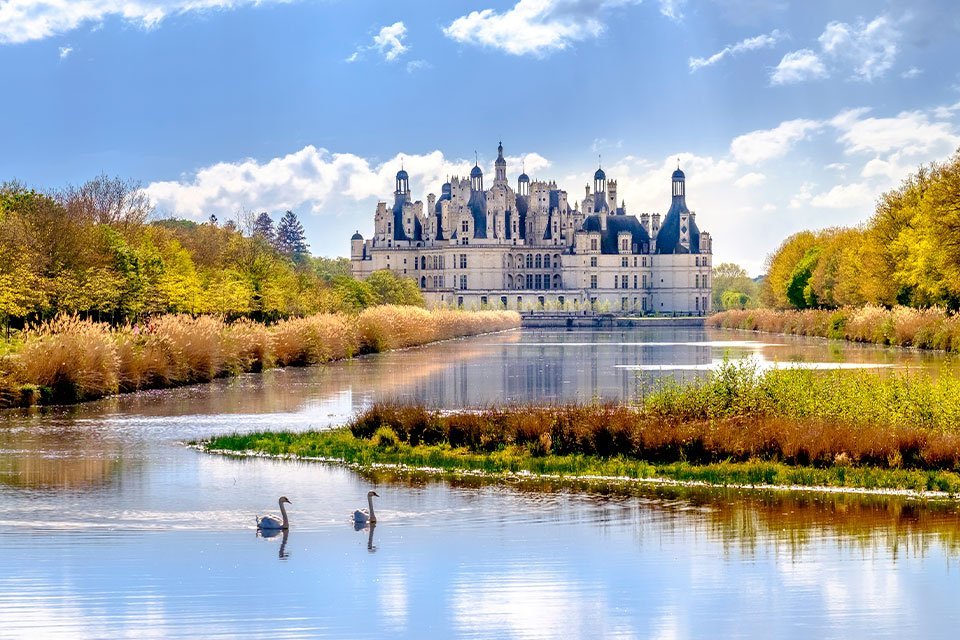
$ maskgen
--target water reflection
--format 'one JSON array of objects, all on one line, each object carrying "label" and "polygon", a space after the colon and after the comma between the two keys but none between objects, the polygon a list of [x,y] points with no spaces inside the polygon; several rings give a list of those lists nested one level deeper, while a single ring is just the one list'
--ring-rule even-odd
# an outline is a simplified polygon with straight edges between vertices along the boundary
[{"label": "water reflection", "polygon": [[280,545],[278,553],[278,557],[282,560],[288,558],[290,554],[286,550],[286,546],[288,541],[289,529],[257,529],[257,536],[266,539],[271,539],[280,536]]},{"label": "water reflection", "polygon": [[[396,398],[450,408],[505,402],[636,398],[660,376],[695,377],[698,371],[665,371],[666,366],[708,366],[725,357],[753,356],[765,362],[860,363],[936,371],[953,365],[940,355],[814,340],[695,330],[616,330],[612,331],[520,331],[455,341],[310,369],[279,370],[193,387],[119,397],[78,407],[0,413],[0,520],[24,524],[16,532],[0,531],[0,625],[12,637],[196,636],[347,637],[665,637],[761,636],[800,637],[948,636],[960,621],[960,582],[955,579],[960,551],[960,513],[955,503],[921,503],[893,497],[712,490],[580,482],[448,480],[385,471],[363,474],[324,464],[208,456],[181,446],[181,441],[232,431],[320,428],[337,424],[377,399]],[[279,531],[278,557],[296,562],[279,562],[259,544],[251,545],[252,515],[283,494],[297,496],[296,535]],[[387,527],[347,528],[343,521],[372,484],[385,496]]]}]

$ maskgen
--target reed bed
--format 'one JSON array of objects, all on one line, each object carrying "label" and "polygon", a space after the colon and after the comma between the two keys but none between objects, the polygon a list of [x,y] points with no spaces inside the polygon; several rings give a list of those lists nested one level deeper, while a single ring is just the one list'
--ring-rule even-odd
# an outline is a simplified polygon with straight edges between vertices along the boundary
[{"label": "reed bed", "polygon": [[231,324],[216,316],[167,315],[150,318],[145,322],[117,327],[72,317],[60,317],[24,331],[18,352],[0,357],[0,406],[13,406],[34,401],[25,389],[37,388],[41,403],[67,403],[93,399],[120,392],[206,382],[219,377],[259,371],[275,366],[308,366],[374,352],[429,343],[437,340],[519,327],[519,315],[513,312],[495,311],[464,312],[447,310],[427,311],[421,308],[390,305],[368,309],[359,315],[327,314],[284,320],[270,327],[244,319]]},{"label": "reed bed", "polygon": [[841,339],[860,342],[948,351],[960,351],[960,316],[939,308],[921,309],[899,306],[889,309],[872,305],[831,310],[776,310],[768,309],[728,310],[713,315],[707,321],[715,327]]},{"label": "reed bed", "polygon": [[442,444],[487,452],[514,446],[526,447],[532,455],[562,455],[625,456],[663,463],[680,461],[699,464],[755,460],[821,467],[842,464],[896,468],[960,470],[960,378],[909,374],[880,376],[866,372],[821,372],[793,369],[758,372],[749,364],[727,363],[705,381],[685,384],[665,383],[636,406],[609,404],[495,407],[471,412],[442,413],[417,406],[377,404],[357,417],[348,427],[356,438],[430,445]]},{"label": "reed bed", "polygon": [[381,403],[368,408],[342,429],[303,433],[263,433],[217,437],[204,444],[208,449],[338,459],[362,465],[385,463],[458,471],[510,472],[667,478],[722,484],[758,484],[860,487],[960,493],[960,378],[947,375],[905,374],[879,375],[873,372],[782,369],[760,372],[749,362],[727,362],[705,380],[685,383],[665,382],[636,405],[608,404],[520,405],[447,412],[416,405]]}]

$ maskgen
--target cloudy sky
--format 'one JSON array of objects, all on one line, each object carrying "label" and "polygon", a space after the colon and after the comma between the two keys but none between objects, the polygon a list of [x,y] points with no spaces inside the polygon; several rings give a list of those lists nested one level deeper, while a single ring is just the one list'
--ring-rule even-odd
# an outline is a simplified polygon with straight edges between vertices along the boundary
[{"label": "cloudy sky", "polygon": [[438,192],[446,174],[467,173],[477,150],[482,167],[491,172],[499,139],[505,144],[512,182],[523,159],[533,179],[555,179],[579,200],[600,156],[609,177],[616,178],[630,213],[665,211],[669,205],[669,175],[679,159],[688,176],[688,200],[702,229],[712,231],[718,261],[735,261],[760,274],[765,257],[787,235],[802,228],[860,224],[870,215],[876,197],[923,163],[948,158],[960,145],[960,10],[954,0],[889,1],[659,0],[463,0],[393,2],[368,0],[0,0],[0,62],[5,90],[1,105],[0,180],[16,178],[39,189],[78,183],[102,172],[141,180],[163,216],[230,219],[242,211],[296,211],[304,222],[314,254],[347,255],[352,232],[371,233],[376,200],[392,198],[393,176],[403,161],[417,199]]}]

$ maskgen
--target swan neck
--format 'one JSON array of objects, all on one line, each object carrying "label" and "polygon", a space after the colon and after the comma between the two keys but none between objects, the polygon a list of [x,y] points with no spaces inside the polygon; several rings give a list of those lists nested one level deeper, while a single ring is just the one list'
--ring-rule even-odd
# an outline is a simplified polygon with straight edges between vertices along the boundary
[{"label": "swan neck", "polygon": [[279,505],[282,516],[283,527],[285,530],[288,526],[288,518],[287,513],[285,509],[285,504],[282,502],[280,502]]},{"label": "swan neck", "polygon": [[376,521],[373,504],[373,496],[368,495],[369,515],[370,521],[372,522]]}]

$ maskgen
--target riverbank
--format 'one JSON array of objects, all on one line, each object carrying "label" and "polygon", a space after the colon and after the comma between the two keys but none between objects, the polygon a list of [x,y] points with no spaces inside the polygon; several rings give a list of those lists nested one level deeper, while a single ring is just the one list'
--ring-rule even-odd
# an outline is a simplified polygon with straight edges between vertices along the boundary
[{"label": "riverbank", "polygon": [[861,307],[847,307],[833,310],[811,309],[806,310],[738,309],[719,312],[707,318],[707,325],[722,328],[819,337],[877,344],[954,352],[960,351],[960,316],[938,308],[919,309],[900,306],[890,309],[868,305]]},{"label": "riverbank", "polygon": [[793,369],[758,372],[746,364],[727,363],[705,381],[682,384],[665,383],[635,406],[609,404],[499,407],[472,411],[443,412],[418,406],[379,404],[364,411],[345,428],[322,432],[227,435],[196,444],[205,450],[340,461],[360,466],[391,465],[456,472],[609,477],[706,483],[724,486],[796,486],[960,494],[960,380],[952,376],[878,375],[865,372],[817,372]]},{"label": "riverbank", "polygon": [[422,345],[443,340],[515,328],[520,325],[519,315],[508,311],[462,311],[443,309],[430,311],[417,307],[386,305],[366,309],[358,314],[323,314],[284,320],[270,326],[246,320],[229,323],[216,316],[159,315],[139,324],[117,327],[65,316],[24,332],[9,352],[0,356],[0,407],[66,404],[91,400],[118,393],[186,385],[275,367],[315,365],[364,354]]}]

